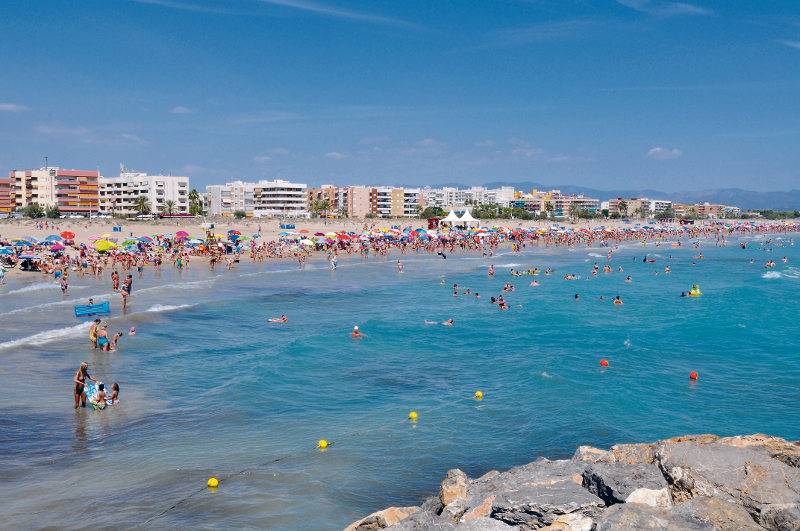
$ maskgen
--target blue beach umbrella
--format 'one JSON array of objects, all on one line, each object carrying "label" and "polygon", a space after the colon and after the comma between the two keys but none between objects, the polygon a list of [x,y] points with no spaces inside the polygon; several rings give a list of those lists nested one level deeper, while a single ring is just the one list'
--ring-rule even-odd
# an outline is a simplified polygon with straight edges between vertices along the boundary
[{"label": "blue beach umbrella", "polygon": [[63,238],[61,236],[57,235],[53,234],[55,235],[50,235],[45,238],[45,241],[54,241],[59,242],[63,241]]},{"label": "blue beach umbrella", "polygon": [[15,254],[14,250],[9,248],[3,247],[4,248],[0,248],[0,255],[11,255]]},{"label": "blue beach umbrella", "polygon": [[33,245],[30,241],[24,240],[17,240],[13,242],[14,247],[15,246],[22,247],[29,247]]}]

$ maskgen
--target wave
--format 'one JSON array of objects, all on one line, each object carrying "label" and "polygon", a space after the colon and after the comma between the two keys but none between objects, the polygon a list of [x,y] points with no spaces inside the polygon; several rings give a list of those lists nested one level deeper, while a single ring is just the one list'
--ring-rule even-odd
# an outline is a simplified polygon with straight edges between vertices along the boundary
[{"label": "wave", "polygon": [[79,299],[68,299],[19,308],[2,313],[0,313],[0,317],[11,315],[19,313],[23,313],[52,307],[68,305],[74,305],[87,302],[90,297],[96,301],[102,301],[111,298],[112,294],[100,294],[89,297],[82,297]]},{"label": "wave", "polygon": [[591,252],[587,254],[589,255],[588,256],[599,258],[604,258],[607,256],[596,253]]},{"label": "wave", "polygon": [[800,278],[800,268],[794,267],[789,267],[782,272],[782,275],[786,277],[795,279]]},{"label": "wave", "polygon": [[55,283],[37,283],[20,288],[7,292],[7,295],[45,290],[54,289],[60,289],[60,285]]},{"label": "wave", "polygon": [[[166,305],[156,304],[146,310],[136,313],[158,313],[183,309],[188,308],[195,306],[194,304],[167,305]],[[129,315],[135,315],[134,313]]]},{"label": "wave", "polygon": [[90,327],[92,321],[88,321],[77,325],[43,331],[23,338],[0,343],[0,350],[31,344],[41,344],[59,340],[73,336],[77,336]]},{"label": "wave", "polygon": [[500,264],[495,267],[504,268],[509,268],[520,267],[524,264],[516,263],[511,263],[507,264]]},{"label": "wave", "polygon": [[160,291],[166,289],[172,289],[189,290],[211,285],[220,277],[218,275],[217,277],[201,280],[186,282],[181,282],[173,284],[149,286],[149,287],[138,289],[134,289],[132,295],[136,295],[138,293],[144,293],[152,291]]},{"label": "wave", "polygon": [[780,272],[776,271],[769,271],[762,274],[762,278],[767,279],[775,279],[780,278],[783,276]]},{"label": "wave", "polygon": [[[91,320],[77,325],[43,331],[23,338],[7,341],[0,344],[0,350],[26,345],[36,344],[38,345],[64,339],[75,336],[79,336],[83,331],[88,329],[92,323]],[[195,304],[167,305],[156,304],[141,312],[137,312],[122,316],[107,319],[107,321],[112,321],[123,318],[127,318],[142,314],[153,313],[159,313],[179,310],[195,306]]]}]

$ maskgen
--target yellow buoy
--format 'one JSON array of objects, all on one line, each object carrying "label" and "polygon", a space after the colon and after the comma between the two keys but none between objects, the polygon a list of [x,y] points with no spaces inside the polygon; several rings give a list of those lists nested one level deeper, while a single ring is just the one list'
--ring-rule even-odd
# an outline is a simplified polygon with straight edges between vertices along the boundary
[{"label": "yellow buoy", "polygon": [[214,488],[218,487],[219,483],[218,479],[215,477],[210,477],[207,482],[207,486],[210,488]]},{"label": "yellow buoy", "polygon": [[482,400],[483,398],[483,392],[479,390],[477,390],[474,394],[474,398],[477,400]]},{"label": "yellow buoy", "polygon": [[321,449],[326,449],[329,445],[328,441],[324,439],[320,439],[318,442],[318,448]]},{"label": "yellow buoy", "polygon": [[415,411],[411,411],[408,416],[409,420],[413,421],[411,422],[416,422],[418,419],[418,413]]}]

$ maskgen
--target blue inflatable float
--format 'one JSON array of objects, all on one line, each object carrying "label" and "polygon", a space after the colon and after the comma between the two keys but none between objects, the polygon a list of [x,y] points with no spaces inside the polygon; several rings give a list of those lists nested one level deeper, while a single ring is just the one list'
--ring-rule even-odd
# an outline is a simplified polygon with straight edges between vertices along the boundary
[{"label": "blue inflatable float", "polygon": [[74,312],[76,317],[84,317],[103,314],[110,314],[110,305],[109,301],[105,301],[100,303],[91,305],[76,305],[74,308]]}]

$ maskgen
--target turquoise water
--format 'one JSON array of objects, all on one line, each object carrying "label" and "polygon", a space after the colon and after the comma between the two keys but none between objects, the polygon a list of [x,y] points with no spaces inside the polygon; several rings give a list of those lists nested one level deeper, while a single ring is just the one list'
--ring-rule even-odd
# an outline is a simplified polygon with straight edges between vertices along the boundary
[{"label": "turquoise water", "polygon": [[[530,461],[539,456],[564,457],[582,443],[600,446],[697,432],[736,433],[761,432],[800,439],[800,362],[798,308],[800,289],[800,249],[787,236],[760,247],[756,238],[746,250],[703,242],[704,259],[692,264],[696,249],[627,245],[612,258],[613,273],[591,277],[592,262],[605,263],[605,249],[534,249],[490,258],[450,255],[446,261],[426,255],[404,256],[405,274],[398,274],[393,260],[343,260],[335,273],[318,262],[299,272],[291,263],[243,264],[236,270],[211,272],[197,262],[181,274],[167,269],[158,278],[151,269],[135,282],[128,315],[119,316],[118,297],[112,297],[112,330],[137,326],[137,336],[124,336],[116,353],[93,352],[87,345],[87,329],[71,315],[71,304],[109,293],[110,282],[74,277],[69,300],[39,276],[16,279],[0,288],[0,381],[6,391],[0,398],[0,465],[4,471],[0,513],[6,527],[77,526],[214,527],[337,528],[384,506],[417,504],[434,492],[447,469],[458,466],[473,475]],[[122,403],[102,412],[72,409],[71,377],[84,358],[99,379],[120,382]],[[511,277],[510,267],[555,267],[554,276],[539,275],[540,287],[529,287],[530,277]],[[504,282],[514,283],[516,292],[504,294],[512,309],[502,313],[487,299],[500,293]],[[693,300],[678,295],[698,282],[705,296]],[[453,282],[483,296],[452,296]],[[266,317],[287,313],[287,325],[266,325]],[[204,487],[211,474],[222,480],[215,493]],[[356,323],[368,337],[358,341],[348,336]],[[335,443],[326,452],[315,449],[320,437]],[[423,323],[455,318],[454,328]],[[641,263],[645,252],[656,253],[657,263]],[[417,424],[405,420],[411,409],[420,413]],[[778,262],[771,272],[762,267],[768,257]],[[489,262],[498,268],[494,279],[485,274]],[[610,304],[616,294],[625,300],[621,308]],[[478,388],[486,395],[480,403],[471,397]],[[563,281],[565,272],[580,275],[577,281]],[[693,369],[701,376],[695,384],[687,378]],[[606,370],[598,366],[601,357],[611,362]]]}]

